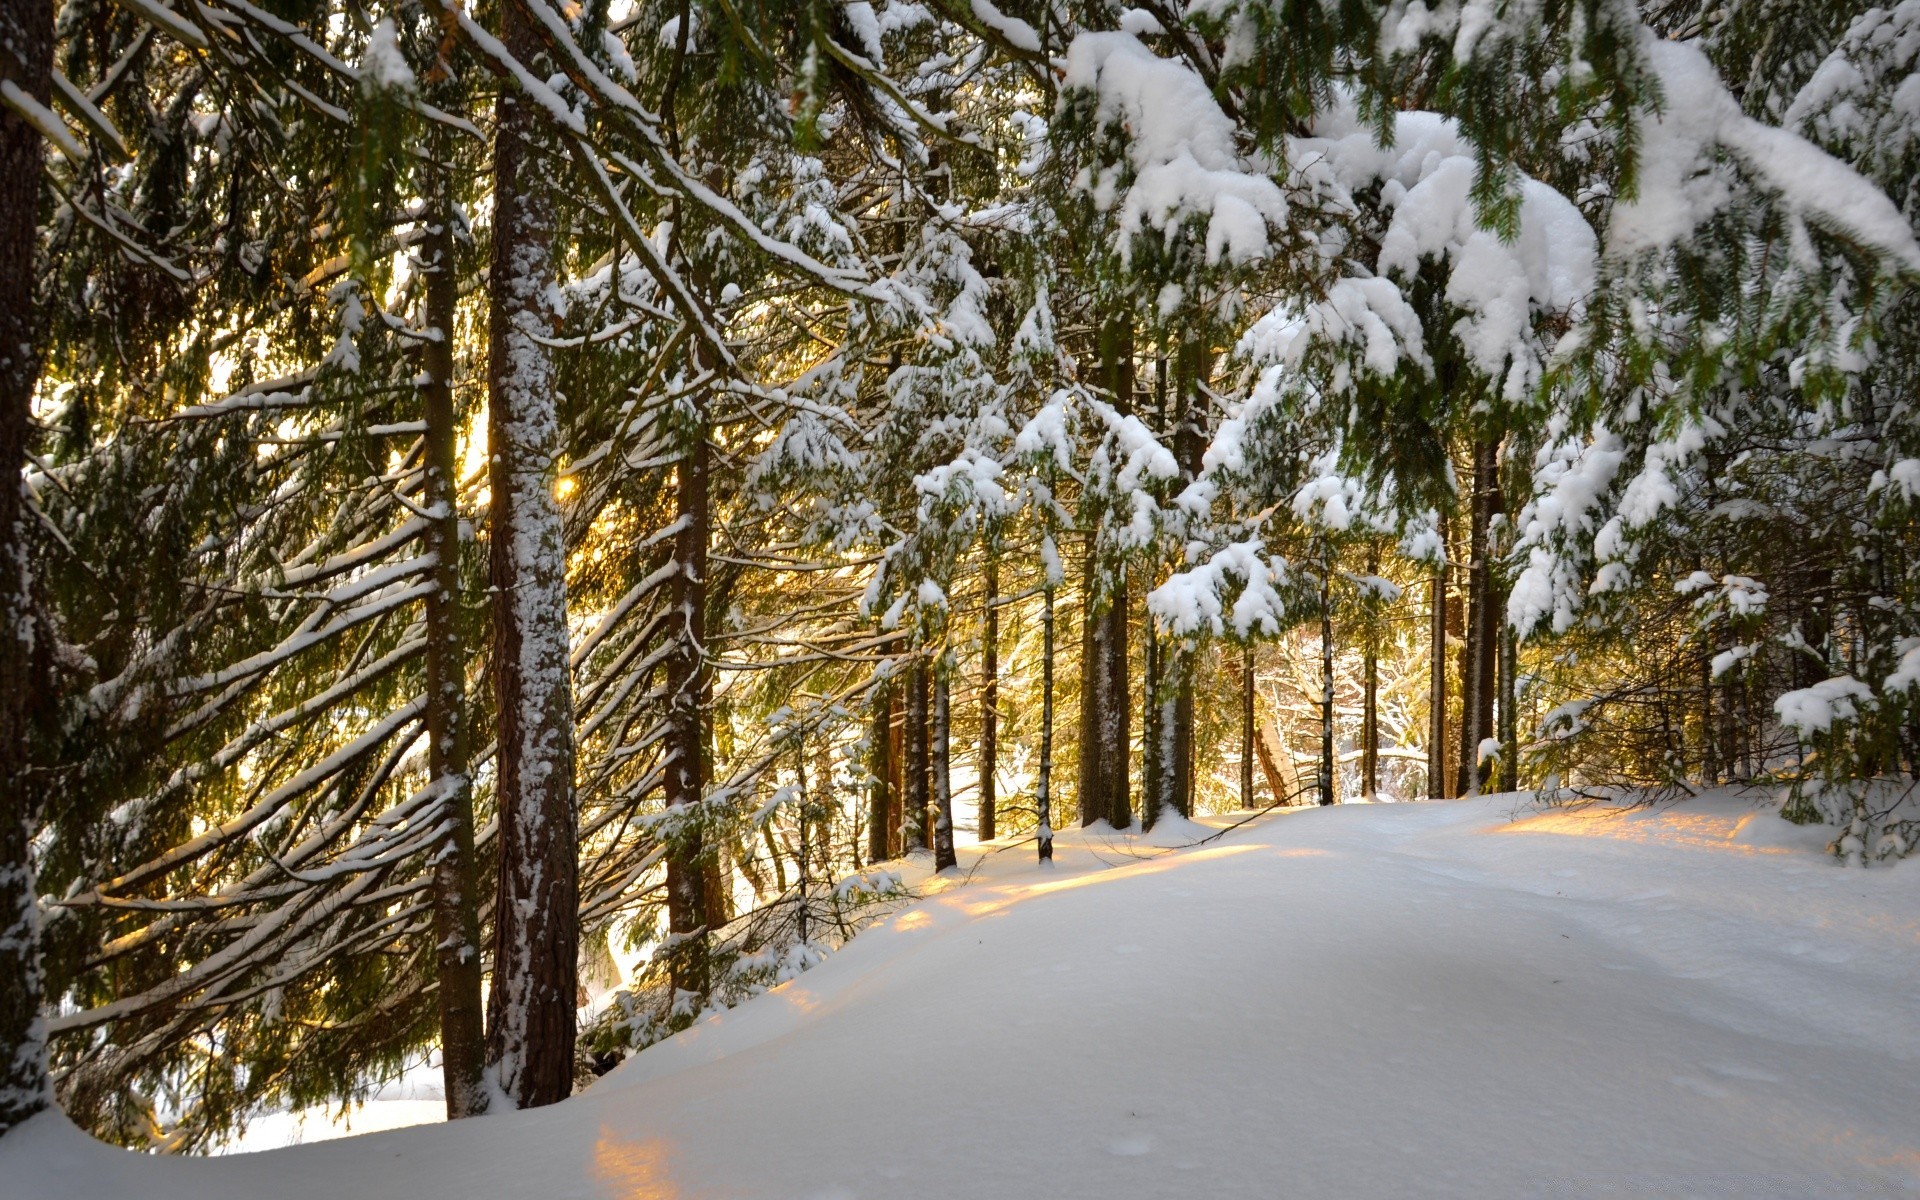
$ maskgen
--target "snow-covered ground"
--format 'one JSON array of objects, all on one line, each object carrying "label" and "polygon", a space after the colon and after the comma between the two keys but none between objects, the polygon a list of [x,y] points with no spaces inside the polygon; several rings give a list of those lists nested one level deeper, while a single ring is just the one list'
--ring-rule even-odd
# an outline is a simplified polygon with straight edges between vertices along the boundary
[{"label": "snow-covered ground", "polygon": [[[640,1055],[584,1094],[555,1107],[211,1160],[152,1159],[95,1145],[58,1117],[43,1117],[0,1142],[0,1195],[7,1200],[195,1200],[370,1197],[543,1200],[738,1197],[1224,1197],[1581,1196],[1820,1197],[1920,1195],[1920,863],[1847,870],[1820,853],[1824,838],[1737,797],[1718,796],[1659,811],[1531,812],[1513,798],[1280,812],[1196,847],[1166,851],[1126,839],[1063,837],[1054,870],[1035,869],[1028,848],[972,851],[978,871],[865,933],[807,975]],[[1163,844],[1209,834],[1189,825],[1155,836]]]}]

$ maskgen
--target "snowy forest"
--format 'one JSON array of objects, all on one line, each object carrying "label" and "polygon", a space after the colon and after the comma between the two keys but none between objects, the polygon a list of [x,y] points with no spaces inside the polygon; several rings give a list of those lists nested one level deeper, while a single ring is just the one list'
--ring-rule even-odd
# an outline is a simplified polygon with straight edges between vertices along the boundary
[{"label": "snowy forest", "polygon": [[[1088,846],[1182,846],[1354,805],[1520,795],[1533,813],[1682,812],[1699,796],[1745,797],[1834,880],[1910,879],[1920,825],[1920,217],[1920,0],[3,0],[0,13],[0,833],[0,1149],[48,1107],[104,1143],[181,1155],[217,1151],[264,1113],[351,1104],[426,1062],[452,1119],[555,1104],[679,1035],[796,980],[990,858],[1037,871]],[[1914,981],[1911,908],[1891,960]]]}]

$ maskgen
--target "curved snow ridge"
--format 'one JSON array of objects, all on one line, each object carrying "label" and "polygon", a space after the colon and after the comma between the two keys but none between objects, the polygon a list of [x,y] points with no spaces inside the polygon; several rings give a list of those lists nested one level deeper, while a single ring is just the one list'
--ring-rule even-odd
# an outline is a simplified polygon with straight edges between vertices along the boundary
[{"label": "curved snow ridge", "polygon": [[863,934],[806,976],[649,1050],[587,1093],[550,1108],[218,1160],[160,1161],[94,1146],[58,1118],[40,1118],[0,1144],[0,1192],[9,1200],[396,1196],[463,1200],[664,1197],[1263,1197],[1704,1195],[1883,1196],[1920,1190],[1920,1028],[1920,867],[1842,869],[1822,852],[1823,835],[1779,822],[1770,807],[1722,793],[1662,810],[1538,810],[1517,797],[1281,812],[1182,851],[1146,843],[1196,841],[1226,820],[1146,838],[1063,832],[1054,870],[1034,866],[1030,846],[978,850],[974,871]]}]

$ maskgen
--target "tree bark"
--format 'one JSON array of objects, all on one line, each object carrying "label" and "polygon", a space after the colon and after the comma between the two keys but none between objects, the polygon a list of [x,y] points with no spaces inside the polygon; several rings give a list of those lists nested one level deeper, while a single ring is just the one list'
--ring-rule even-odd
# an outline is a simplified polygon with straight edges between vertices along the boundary
[{"label": "tree bark", "polygon": [[997,835],[997,761],[999,688],[998,651],[998,562],[993,548],[989,546],[986,552],[985,575],[985,606],[982,639],[981,737],[979,759],[979,792],[977,834],[980,841],[992,841]]},{"label": "tree bark", "polygon": [[706,940],[712,924],[703,869],[704,845],[700,816],[705,784],[705,723],[703,708],[707,679],[705,624],[710,530],[709,455],[704,400],[697,398],[683,437],[682,457],[676,467],[676,569],[671,588],[673,649],[666,660],[669,721],[665,804],[679,819],[669,827],[666,859],[669,929],[675,947],[669,971],[675,991],[704,998],[711,988]]},{"label": "tree bark", "polygon": [[[553,333],[550,290],[554,195],[541,165],[542,119],[516,88],[505,88],[499,101],[494,153],[494,230],[489,285],[489,422],[497,730],[496,764],[500,859],[495,915],[493,974],[488,1013],[488,1060],[500,1091],[520,1107],[543,1105],[565,1098],[572,1089],[577,993],[577,852],[563,532],[553,493],[559,436],[551,355],[540,339]],[[540,74],[540,38],[517,5],[502,9],[502,41],[512,55]]]},{"label": "tree bark", "polygon": [[1499,625],[1500,662],[1499,673],[1499,736],[1502,746],[1500,791],[1512,792],[1519,789],[1517,697],[1517,637],[1511,626],[1501,619]]},{"label": "tree bark", "polygon": [[869,773],[868,858],[870,865],[892,857],[891,831],[897,824],[894,802],[891,725],[893,686],[889,681],[877,688],[872,702],[873,712],[869,728]]},{"label": "tree bark", "polygon": [[1478,794],[1489,776],[1480,761],[1480,744],[1494,736],[1493,716],[1496,685],[1498,620],[1496,615],[1497,597],[1492,568],[1491,523],[1501,504],[1497,479],[1499,439],[1483,437],[1475,442],[1468,555],[1468,607],[1459,752],[1458,792],[1463,795]]},{"label": "tree bark", "polygon": [[1050,578],[1043,590],[1042,621],[1042,703],[1038,777],[1036,785],[1037,831],[1037,860],[1042,863],[1050,862],[1053,854],[1051,783],[1053,760],[1053,727],[1055,707],[1054,666],[1055,642],[1055,599],[1054,590]]},{"label": "tree bark", "polygon": [[933,835],[934,867],[936,874],[957,865],[953,835],[950,759],[950,696],[952,665],[951,655],[942,653],[933,668],[933,700],[931,722],[931,766],[934,809]]},{"label": "tree bark", "polygon": [[[1240,772],[1240,791],[1242,808],[1251,810],[1254,806],[1254,773],[1256,728],[1255,719],[1255,681],[1253,648],[1250,644],[1242,650],[1240,692],[1242,730]],[[1274,799],[1277,804],[1281,798],[1276,795]]]},{"label": "tree bark", "polygon": [[[39,133],[10,106],[0,105],[0,610],[4,610],[4,636],[0,636],[0,1136],[50,1105],[37,901],[30,847],[40,792],[29,779],[32,713],[37,662],[46,651],[32,614],[30,565],[22,478],[31,424],[31,404],[40,371],[40,322],[33,300],[44,152]],[[12,0],[0,7],[0,76],[44,108],[49,103],[53,38],[53,5],[47,0]]]},{"label": "tree bark", "polygon": [[422,345],[420,379],[425,426],[425,506],[432,515],[426,541],[435,559],[433,592],[426,600],[426,672],[429,763],[434,786],[438,788],[446,839],[434,858],[432,874],[443,1084],[449,1120],[485,1112],[488,1096],[484,1083],[486,1052],[470,765],[471,745],[465,686],[469,654],[461,629],[460,534],[453,338],[457,299],[452,200],[444,167],[437,161],[446,140],[436,134],[427,186],[432,213],[421,246],[428,338]]},{"label": "tree bark", "polygon": [[931,849],[929,811],[931,805],[929,747],[928,670],[924,655],[917,652],[908,673],[904,731],[906,757],[905,768],[905,851]]},{"label": "tree bark", "polygon": [[1132,815],[1129,771],[1131,718],[1129,667],[1129,591],[1123,567],[1104,616],[1102,644],[1105,673],[1100,745],[1106,817],[1115,830],[1131,827]]},{"label": "tree bark", "polygon": [[1081,641],[1079,703],[1078,771],[1076,792],[1082,827],[1106,818],[1107,795],[1102,773],[1104,762],[1100,749],[1103,702],[1106,680],[1104,643],[1105,621],[1097,606],[1099,585],[1095,537],[1088,536],[1081,597]]},{"label": "tree bark", "polygon": [[1333,559],[1330,550],[1324,557],[1320,601],[1320,625],[1322,672],[1321,722],[1321,754],[1317,783],[1318,803],[1323,806],[1335,804],[1334,704],[1335,693],[1334,658],[1331,615],[1331,581]]}]

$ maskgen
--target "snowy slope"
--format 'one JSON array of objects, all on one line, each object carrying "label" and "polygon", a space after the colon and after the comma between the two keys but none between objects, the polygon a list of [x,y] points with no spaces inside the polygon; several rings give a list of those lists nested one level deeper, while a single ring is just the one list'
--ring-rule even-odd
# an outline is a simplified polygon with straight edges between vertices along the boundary
[{"label": "snowy slope", "polygon": [[1902,1196],[1920,1191],[1920,864],[1847,871],[1818,853],[1822,835],[1725,796],[1659,812],[1528,813],[1512,798],[1278,813],[1197,848],[1166,853],[1124,842],[1063,838],[1059,868],[1042,875],[1021,848],[989,857],[977,874],[871,929],[807,976],[639,1056],[585,1094],[552,1108],[215,1160],[155,1160],[95,1146],[58,1117],[43,1117],[0,1143],[0,1194],[5,1200],[451,1198],[891,1197]]}]

